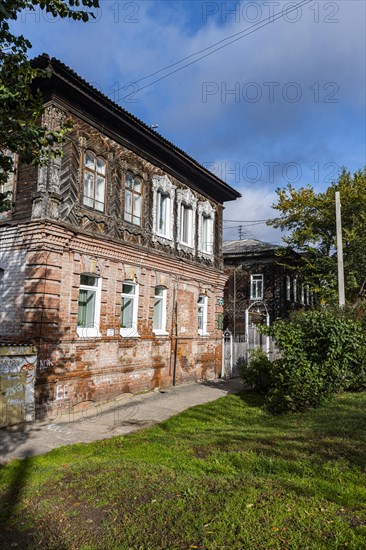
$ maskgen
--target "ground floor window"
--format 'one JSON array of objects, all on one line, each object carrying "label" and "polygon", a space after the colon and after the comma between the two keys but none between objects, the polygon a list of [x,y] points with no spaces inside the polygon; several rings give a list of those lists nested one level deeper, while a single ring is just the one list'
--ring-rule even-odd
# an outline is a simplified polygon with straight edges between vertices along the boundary
[{"label": "ground floor window", "polygon": [[200,295],[197,302],[198,306],[198,332],[202,337],[202,335],[206,335],[208,334],[207,327],[207,320],[208,300],[207,296],[201,295]]},{"label": "ground floor window", "polygon": [[77,331],[79,336],[86,337],[94,337],[99,336],[100,309],[101,293],[101,278],[90,274],[81,274],[80,279],[78,311],[78,322]]},{"label": "ground floor window", "polygon": [[162,286],[156,286],[154,295],[153,318],[153,330],[155,334],[166,334],[166,311],[167,303],[166,305],[167,293],[167,289]]},{"label": "ground floor window", "polygon": [[120,332],[121,336],[128,337],[138,336],[137,324],[138,312],[138,286],[135,282],[128,281],[123,282],[122,291],[121,316],[120,321]]}]

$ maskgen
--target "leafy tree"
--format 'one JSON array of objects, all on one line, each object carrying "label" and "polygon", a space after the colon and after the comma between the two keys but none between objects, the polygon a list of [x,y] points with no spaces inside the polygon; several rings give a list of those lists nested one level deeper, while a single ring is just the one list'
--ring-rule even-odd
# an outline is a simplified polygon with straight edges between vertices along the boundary
[{"label": "leafy tree", "polygon": [[[282,241],[302,254],[302,264],[300,268],[304,278],[318,294],[322,302],[336,302],[338,289],[337,276],[335,197],[335,191],[339,191],[342,205],[342,225],[346,297],[349,302],[354,303],[366,297],[366,167],[352,175],[344,168],[337,182],[331,185],[325,192],[318,193],[310,186],[297,189],[290,185],[276,190],[278,202],[273,206],[281,215],[267,224],[288,232]],[[282,255],[286,256],[286,249],[282,249]]]},{"label": "leafy tree", "polygon": [[[13,162],[11,154],[18,153],[25,162],[38,164],[47,162],[52,156],[61,154],[61,149],[56,146],[62,144],[71,126],[70,121],[58,132],[48,130],[42,123],[42,98],[40,92],[35,89],[35,79],[50,77],[50,72],[32,66],[27,54],[32,45],[23,35],[15,36],[10,29],[9,22],[17,19],[23,9],[31,10],[40,9],[55,17],[67,18],[86,22],[95,15],[78,7],[82,6],[88,8],[99,7],[98,0],[1,0],[0,7],[0,187],[6,183],[13,167]],[[8,193],[0,193],[0,211],[8,209],[11,205],[11,200]]]}]

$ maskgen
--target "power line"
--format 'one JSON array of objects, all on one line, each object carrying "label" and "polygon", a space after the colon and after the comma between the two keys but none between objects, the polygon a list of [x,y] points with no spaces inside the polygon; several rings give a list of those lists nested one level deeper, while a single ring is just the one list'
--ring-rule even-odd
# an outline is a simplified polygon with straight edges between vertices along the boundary
[{"label": "power line", "polygon": [[235,220],[223,219],[223,222],[226,223],[226,222],[233,223],[250,223],[255,222],[255,223],[259,222],[264,223],[262,222],[273,221],[277,219],[278,218],[267,218],[265,219],[244,220]]},{"label": "power line", "polygon": [[[162,80],[175,73],[180,71],[189,66],[207,57],[229,45],[251,34],[273,22],[276,21],[284,16],[284,11],[282,11],[269,16],[263,20],[250,26],[242,31],[233,34],[207,47],[202,49],[158,70],[135,81],[128,83],[124,86],[120,87],[112,93],[118,92],[120,90],[129,87],[136,87],[138,88],[123,98],[124,99]],[[212,50],[198,58],[176,69],[146,85],[141,87],[138,86],[138,83],[152,77],[185,61],[202,53],[208,50]],[[291,12],[300,9],[307,4],[314,0],[303,0],[297,4],[286,9],[286,15]],[[218,46],[224,42],[228,42],[220,46]]]}]

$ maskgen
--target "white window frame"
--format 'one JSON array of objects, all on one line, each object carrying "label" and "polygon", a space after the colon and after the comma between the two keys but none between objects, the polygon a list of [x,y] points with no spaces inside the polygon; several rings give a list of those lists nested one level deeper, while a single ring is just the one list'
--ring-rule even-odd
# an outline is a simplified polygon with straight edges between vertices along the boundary
[{"label": "white window frame", "polygon": [[[153,176],[152,180],[153,196],[153,232],[152,239],[164,244],[174,247],[173,231],[174,223],[174,203],[176,186],[173,185],[167,176]],[[163,233],[159,227],[159,214],[161,203],[161,199],[162,195],[168,197],[166,208],[165,221],[165,230]]]},{"label": "white window frame", "polygon": [[[213,260],[215,243],[214,240],[214,232],[215,210],[208,201],[204,202],[198,203],[198,213],[199,217],[198,228],[198,247],[199,255]],[[203,239],[203,219],[207,219],[208,227],[208,239],[206,240]]]},{"label": "white window frame", "polygon": [[[182,249],[192,254],[194,251],[195,246],[196,224],[196,220],[197,200],[190,189],[178,189],[176,193],[177,195],[178,214],[177,218],[178,236],[178,243],[177,248]],[[184,242],[183,235],[183,228],[184,220],[183,211],[185,208],[190,209],[190,212],[188,226],[188,240]]]},{"label": "white window frame", "polygon": [[[250,277],[250,299],[252,300],[256,300],[260,301],[263,300],[264,294],[264,278],[263,274],[251,274]],[[257,282],[261,284],[261,292],[259,296],[258,290],[258,286]]]},{"label": "white window frame", "polygon": [[[199,310],[202,309],[202,329],[198,328],[198,334],[201,336],[208,336],[209,334],[207,330],[208,316],[208,297],[205,295],[201,295],[201,293],[198,297],[197,304],[197,319],[199,319]],[[200,304],[200,299],[204,300]]]},{"label": "white window frame", "polygon": [[[138,313],[139,291],[139,286],[136,282],[129,280],[124,280],[122,284],[121,303],[121,308],[120,325],[122,320],[122,310],[123,302],[124,298],[128,299],[132,299],[132,327],[128,327],[124,328],[120,326],[120,333],[121,337],[139,337],[138,330]],[[128,294],[123,292],[124,285],[128,285],[134,288],[134,294]]]},{"label": "white window frame", "polygon": [[[161,315],[162,313],[160,327],[155,329],[153,324],[153,331],[155,335],[166,335],[170,334],[166,331],[167,315],[167,288],[161,285],[157,285],[154,289],[154,293],[153,316],[153,322],[154,324],[155,310],[155,302],[158,298],[162,302]],[[163,291],[162,295],[157,295],[156,292],[157,289],[161,289]]]},{"label": "white window frame", "polygon": [[[97,337],[101,336],[99,329],[100,327],[101,296],[102,282],[102,278],[93,273],[80,273],[80,282],[83,275],[93,277],[97,280],[97,286],[92,286],[79,283],[79,292],[78,309],[79,307],[80,293],[81,290],[87,290],[92,291],[96,293],[95,300],[94,320],[93,327],[85,327],[77,326],[77,332],[78,336],[86,338],[93,337]],[[78,310],[79,315],[79,309]]]}]

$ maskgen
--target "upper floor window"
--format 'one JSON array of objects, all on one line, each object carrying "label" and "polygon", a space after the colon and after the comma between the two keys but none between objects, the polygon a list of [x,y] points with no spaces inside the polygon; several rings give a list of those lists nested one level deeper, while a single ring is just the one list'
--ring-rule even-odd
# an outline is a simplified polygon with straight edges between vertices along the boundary
[{"label": "upper floor window", "polygon": [[207,329],[208,297],[204,295],[200,295],[197,302],[198,308],[198,332],[202,337],[202,335],[206,335],[208,334]]},{"label": "upper floor window", "polygon": [[173,246],[173,219],[174,211],[173,207],[176,187],[172,184],[167,176],[153,176],[152,180],[153,194],[153,238],[156,239],[160,237],[164,243],[166,242],[171,246]]},{"label": "upper floor window", "polygon": [[213,224],[212,219],[204,214],[202,214],[202,219],[201,224],[202,222],[201,243],[201,251],[209,254],[213,254]]},{"label": "upper floor window", "polygon": [[92,151],[86,151],[84,158],[83,185],[83,204],[96,210],[103,212],[105,207],[106,172],[106,163],[104,159],[95,155]]},{"label": "upper floor window", "polygon": [[180,230],[180,242],[185,245],[192,247],[193,245],[192,238],[193,230],[192,232],[193,226],[193,209],[185,204],[181,204]]},{"label": "upper floor window", "polygon": [[305,289],[304,284],[305,283],[301,282],[300,289],[300,300],[301,304],[305,304]]},{"label": "upper floor window", "polygon": [[158,190],[157,195],[157,217],[156,232],[160,235],[171,239],[170,230],[171,204],[171,200],[169,195],[164,193],[160,190]]},{"label": "upper floor window", "polygon": [[91,274],[81,274],[80,279],[78,311],[78,321],[77,332],[79,336],[88,337],[94,337],[99,336],[100,309],[101,297],[101,278]]},{"label": "upper floor window", "polygon": [[167,298],[167,289],[162,286],[156,286],[155,289],[154,299],[153,314],[153,330],[155,334],[167,334],[166,329],[166,320]]},{"label": "upper floor window", "polygon": [[215,212],[213,208],[207,200],[205,203],[198,203],[199,221],[199,251],[203,253],[209,255],[213,255],[214,251],[214,220]]},{"label": "upper floor window", "polygon": [[197,200],[190,189],[177,189],[177,195],[178,217],[177,223],[178,229],[178,249],[179,245],[193,249],[195,240],[195,220],[196,216]]},{"label": "upper floor window", "polygon": [[291,300],[291,279],[290,275],[286,275],[286,300],[289,301]]},{"label": "upper floor window", "polygon": [[298,302],[298,278],[296,277],[294,277],[293,282],[293,298],[294,302]]},{"label": "upper floor window", "polygon": [[263,274],[253,274],[250,278],[250,299],[253,300],[262,300],[263,298]]},{"label": "upper floor window", "polygon": [[122,287],[122,302],[121,307],[120,330],[121,336],[127,337],[138,336],[137,324],[138,312],[138,285],[131,281],[124,281]]},{"label": "upper floor window", "polygon": [[124,217],[125,221],[133,223],[137,225],[141,225],[142,199],[142,184],[140,179],[131,175],[133,174],[127,173],[125,183],[125,190],[124,213]]}]

